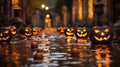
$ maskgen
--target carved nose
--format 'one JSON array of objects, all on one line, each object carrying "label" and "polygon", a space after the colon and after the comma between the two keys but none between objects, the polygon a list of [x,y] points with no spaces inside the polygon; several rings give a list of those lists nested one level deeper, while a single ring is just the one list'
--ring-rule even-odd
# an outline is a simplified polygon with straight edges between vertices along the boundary
[{"label": "carved nose", "polygon": [[102,31],[101,36],[104,36],[104,33]]}]

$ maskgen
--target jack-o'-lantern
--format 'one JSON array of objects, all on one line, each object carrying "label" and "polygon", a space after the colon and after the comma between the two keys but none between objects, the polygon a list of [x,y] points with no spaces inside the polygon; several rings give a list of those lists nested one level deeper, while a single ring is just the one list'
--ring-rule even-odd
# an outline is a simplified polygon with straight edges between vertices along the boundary
[{"label": "jack-o'-lantern", "polygon": [[77,38],[86,38],[88,35],[88,29],[85,27],[80,27],[76,29],[76,33],[75,33]]},{"label": "jack-o'-lantern", "polygon": [[113,35],[112,37],[112,32],[110,28],[107,26],[96,26],[98,27],[93,27],[91,33],[90,37],[92,42],[95,43],[107,43],[111,42]]},{"label": "jack-o'-lantern", "polygon": [[58,32],[63,33],[64,33],[65,29],[64,27],[59,27],[58,30]]},{"label": "jack-o'-lantern", "polygon": [[17,33],[17,28],[14,26],[10,26],[10,30],[13,36],[15,36]]},{"label": "jack-o'-lantern", "polygon": [[32,36],[32,29],[29,27],[23,27],[20,32],[20,34],[21,34],[28,37]]},{"label": "jack-o'-lantern", "polygon": [[74,34],[74,29],[72,28],[66,28],[65,31],[65,35],[68,36],[73,36]]},{"label": "jack-o'-lantern", "polygon": [[32,29],[33,35],[38,35],[40,32],[40,28],[38,27],[33,27]]},{"label": "jack-o'-lantern", "polygon": [[11,33],[9,27],[0,27],[0,43],[5,42],[10,42],[11,38]]}]

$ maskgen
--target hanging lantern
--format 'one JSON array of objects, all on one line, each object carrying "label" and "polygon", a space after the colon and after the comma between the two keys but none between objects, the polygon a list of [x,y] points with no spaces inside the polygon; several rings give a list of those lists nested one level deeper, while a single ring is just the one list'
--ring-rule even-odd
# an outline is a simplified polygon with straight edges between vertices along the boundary
[{"label": "hanging lantern", "polygon": [[111,29],[107,26],[96,26],[98,27],[93,27],[91,33],[90,37],[92,42],[95,43],[106,43],[111,42],[113,36],[112,33]]}]

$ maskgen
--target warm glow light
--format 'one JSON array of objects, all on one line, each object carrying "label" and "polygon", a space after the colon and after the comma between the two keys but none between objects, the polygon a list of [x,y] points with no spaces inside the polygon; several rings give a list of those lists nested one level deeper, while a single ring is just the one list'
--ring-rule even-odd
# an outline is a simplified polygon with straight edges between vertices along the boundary
[{"label": "warm glow light", "polygon": [[71,37],[69,36],[66,37],[67,41],[66,39],[68,45],[69,44],[71,43]]},{"label": "warm glow light", "polygon": [[18,5],[19,4],[19,0],[12,0],[12,4],[14,5]]},{"label": "warm glow light", "polygon": [[19,0],[12,0],[12,5],[13,9],[21,9],[19,5]]},{"label": "warm glow light", "polygon": [[93,19],[93,0],[88,0],[88,17],[89,19]]},{"label": "warm glow light", "polygon": [[45,4],[42,4],[41,7],[43,10],[45,8]]},{"label": "warm glow light", "polygon": [[[98,46],[96,49],[95,55],[97,55],[95,57],[97,61],[107,61],[102,63],[97,63],[97,67],[103,67],[104,64],[104,67],[110,67],[110,48],[104,45],[101,46]],[[98,48],[99,47],[101,48]],[[104,48],[104,49],[103,50],[103,48]],[[105,56],[102,56],[103,55]]]},{"label": "warm glow light", "polygon": [[82,20],[82,0],[78,0],[78,8],[79,6],[78,10],[79,12],[78,11],[78,16],[79,20]]},{"label": "warm glow light", "polygon": [[47,6],[46,5],[45,10],[49,10],[49,7]]},{"label": "warm glow light", "polygon": [[50,15],[48,14],[46,14],[46,18],[50,18]]}]

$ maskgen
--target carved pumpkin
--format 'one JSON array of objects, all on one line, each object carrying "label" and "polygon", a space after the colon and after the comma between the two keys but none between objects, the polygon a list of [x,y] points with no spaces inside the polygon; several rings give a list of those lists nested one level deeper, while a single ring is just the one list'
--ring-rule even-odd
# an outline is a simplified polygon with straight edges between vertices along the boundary
[{"label": "carved pumpkin", "polygon": [[96,26],[98,27],[93,27],[91,32],[91,36],[90,37],[92,42],[95,43],[106,43],[111,42],[113,35],[112,37],[112,32],[110,28],[107,26]]},{"label": "carved pumpkin", "polygon": [[13,36],[15,36],[17,33],[17,28],[14,26],[10,26],[10,30]]},{"label": "carved pumpkin", "polygon": [[32,36],[32,29],[29,27],[23,27],[20,32],[20,34],[21,34],[28,37]]},{"label": "carved pumpkin", "polygon": [[88,29],[85,27],[80,27],[76,29],[76,33],[75,33],[77,38],[84,38],[88,37]]},{"label": "carved pumpkin", "polygon": [[59,27],[58,30],[58,32],[63,33],[64,33],[65,29],[64,27]]},{"label": "carved pumpkin", "polygon": [[32,29],[33,35],[38,35],[40,32],[40,28],[38,27],[33,27]]},{"label": "carved pumpkin", "polygon": [[0,27],[0,43],[5,42],[10,42],[11,38],[11,33],[9,27]]},{"label": "carved pumpkin", "polygon": [[73,36],[74,34],[74,29],[72,28],[66,28],[65,31],[65,35],[68,36]]}]

